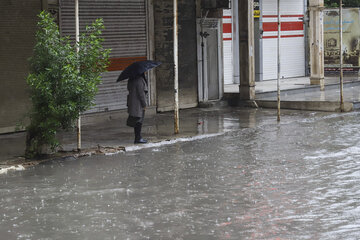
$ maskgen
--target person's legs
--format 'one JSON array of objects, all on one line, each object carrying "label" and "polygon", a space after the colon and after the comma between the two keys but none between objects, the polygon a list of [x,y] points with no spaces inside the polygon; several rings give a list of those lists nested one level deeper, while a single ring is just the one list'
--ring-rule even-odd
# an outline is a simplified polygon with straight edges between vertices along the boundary
[{"label": "person's legs", "polygon": [[141,124],[139,124],[137,123],[134,128],[135,138],[135,143],[141,139]]},{"label": "person's legs", "polygon": [[141,137],[141,133],[142,125],[141,123],[137,123],[134,128],[135,138],[134,144],[135,143],[147,143],[147,140],[146,140]]}]

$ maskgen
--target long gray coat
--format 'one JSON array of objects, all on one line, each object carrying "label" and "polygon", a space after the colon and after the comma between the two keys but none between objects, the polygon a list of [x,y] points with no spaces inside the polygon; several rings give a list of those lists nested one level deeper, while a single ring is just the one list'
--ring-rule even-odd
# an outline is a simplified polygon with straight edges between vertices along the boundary
[{"label": "long gray coat", "polygon": [[147,104],[146,102],[148,89],[147,83],[143,76],[140,76],[134,79],[130,79],[129,78],[127,87],[129,92],[127,99],[128,112],[130,116],[137,117],[143,117],[143,111]]}]

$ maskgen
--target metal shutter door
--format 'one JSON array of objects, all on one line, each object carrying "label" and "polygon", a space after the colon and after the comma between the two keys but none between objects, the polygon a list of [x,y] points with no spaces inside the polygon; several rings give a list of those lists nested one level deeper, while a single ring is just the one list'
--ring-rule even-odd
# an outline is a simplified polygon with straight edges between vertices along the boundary
[{"label": "metal shutter door", "polygon": [[231,10],[224,9],[223,12],[223,53],[224,75],[224,84],[232,84],[234,83],[233,72],[233,63],[232,32],[232,14]]},{"label": "metal shutter door", "polygon": [[[280,51],[281,71],[280,75],[285,78],[305,76],[305,50],[304,27],[302,18],[304,17],[304,2],[296,0],[282,0],[281,2],[281,42]],[[277,77],[277,33],[278,29],[277,24],[277,0],[268,0],[262,2],[262,11],[263,31],[264,31],[262,39],[263,47],[263,80],[276,79]]]},{"label": "metal shutter door", "polygon": [[[102,74],[102,83],[99,87],[99,91],[95,100],[96,105],[86,112],[99,112],[113,110],[123,109],[127,108],[126,103],[127,93],[127,81],[123,81],[119,83],[115,82],[118,76],[125,67],[135,61],[146,60],[147,56],[146,10],[145,4],[145,0],[79,0],[80,33],[84,29],[86,25],[90,25],[96,18],[103,18],[105,26],[103,34],[105,40],[104,47],[112,49],[110,56],[111,63],[107,72]],[[60,11],[60,27],[62,35],[70,35],[74,40],[75,31],[74,8],[74,0],[61,0]]]}]

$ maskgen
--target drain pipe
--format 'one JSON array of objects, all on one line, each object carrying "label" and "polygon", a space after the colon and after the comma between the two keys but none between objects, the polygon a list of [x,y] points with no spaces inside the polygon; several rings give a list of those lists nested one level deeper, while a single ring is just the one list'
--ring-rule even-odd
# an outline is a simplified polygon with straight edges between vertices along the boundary
[{"label": "drain pipe", "polygon": [[340,108],[341,112],[344,112],[344,105],[343,86],[343,45],[342,47],[343,39],[343,35],[342,31],[343,27],[342,12],[342,0],[339,0],[339,28],[340,46]]},{"label": "drain pipe", "polygon": [[281,104],[280,99],[280,61],[280,49],[281,27],[281,23],[280,4],[280,0],[277,0],[277,4],[278,22],[278,33],[277,40],[278,38],[277,45],[277,61],[278,59],[277,74],[277,120],[279,123],[280,119],[280,108]]},{"label": "drain pipe", "polygon": [[[75,32],[76,48],[77,54],[79,51],[79,44],[78,46],[79,40],[79,0],[75,0]],[[81,114],[80,112],[77,121],[77,150],[80,151],[81,151]]]},{"label": "drain pipe", "polygon": [[204,50],[204,39],[206,39],[209,34],[208,33],[203,31],[203,25],[207,17],[209,10],[207,10],[204,17],[202,17],[202,11],[201,14],[200,27],[201,45],[201,60],[202,64],[201,65],[202,77],[201,82],[202,80],[202,99],[200,99],[204,102],[208,100],[205,96],[205,62],[204,55],[205,57]]},{"label": "drain pipe", "polygon": [[179,97],[178,70],[178,2],[177,0],[173,0],[173,8],[174,14],[173,12],[174,17],[173,21],[174,27],[173,25],[174,31],[173,29],[174,36],[174,40],[173,38],[174,44],[174,133],[177,134],[179,133]]}]

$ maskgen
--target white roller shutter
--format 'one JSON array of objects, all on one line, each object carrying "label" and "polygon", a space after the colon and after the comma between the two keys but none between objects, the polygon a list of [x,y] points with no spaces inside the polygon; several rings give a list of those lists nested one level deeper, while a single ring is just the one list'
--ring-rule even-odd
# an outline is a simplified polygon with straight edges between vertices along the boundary
[{"label": "white roller shutter", "polygon": [[[281,77],[287,78],[305,76],[305,51],[304,26],[303,22],[304,14],[304,1],[292,0],[280,0],[281,28],[281,42],[280,49]],[[262,51],[263,80],[276,79],[277,77],[277,36],[278,32],[277,19],[277,0],[267,0],[262,2],[262,23],[263,21]]]},{"label": "white roller shutter", "polygon": [[234,83],[233,70],[233,62],[232,33],[232,13],[230,8],[230,10],[224,9],[223,12],[223,52],[224,74],[224,84],[232,84]]},{"label": "white roller shutter", "polygon": [[[79,0],[80,31],[84,29],[86,25],[90,25],[96,18],[103,18],[105,27],[103,37],[105,38],[104,47],[112,50],[110,56],[111,63],[107,72],[102,74],[102,83],[99,87],[99,91],[96,97],[95,102],[95,106],[87,112],[98,112],[111,110],[126,109],[126,102],[127,94],[126,81],[118,83],[115,82],[118,76],[125,67],[134,61],[145,60],[147,56],[146,10],[145,0]],[[60,0],[60,27],[62,35],[70,35],[74,40],[75,31],[74,8],[74,0]]]}]

